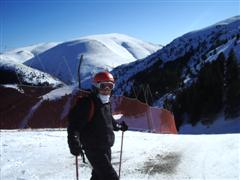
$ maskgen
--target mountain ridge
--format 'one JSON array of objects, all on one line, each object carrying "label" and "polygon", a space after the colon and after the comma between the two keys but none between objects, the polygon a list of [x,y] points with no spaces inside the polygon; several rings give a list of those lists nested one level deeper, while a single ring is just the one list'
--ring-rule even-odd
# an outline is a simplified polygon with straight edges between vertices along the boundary
[{"label": "mountain ridge", "polygon": [[28,60],[47,50],[59,44],[59,42],[51,42],[49,43],[40,43],[33,45],[17,48],[10,50],[4,52],[0,54],[0,59],[7,60],[19,63],[23,63]]},{"label": "mountain ridge", "polygon": [[57,77],[66,83],[70,84],[72,83],[76,83],[77,77],[77,69],[79,61],[80,56],[84,54],[84,61],[82,65],[81,72],[83,80],[92,76],[92,74],[104,69],[111,70],[115,67],[121,64],[131,62],[136,60],[136,58],[142,58],[147,56],[160,49],[160,46],[145,42],[129,36],[115,33],[111,34],[95,35],[83,37],[75,40],[64,42],[38,55],[38,57],[34,57],[23,64],[36,68]]},{"label": "mountain ridge", "polygon": [[[117,80],[116,87],[114,93],[116,95],[124,95],[139,99],[142,101],[154,106],[166,108],[174,113],[178,127],[185,122],[195,124],[202,118],[205,124],[213,123],[214,115],[217,115],[221,110],[226,112],[226,119],[229,118],[229,111],[233,116],[233,110],[236,117],[240,109],[240,94],[238,93],[240,90],[240,71],[239,67],[240,61],[240,16],[235,16],[203,29],[187,33],[182,36],[175,39],[170,43],[151,55],[143,59],[119,66],[112,71]],[[225,78],[227,70],[228,75],[232,80]],[[236,73],[233,75],[230,73]],[[232,70],[229,69],[231,66]]]},{"label": "mountain ridge", "polygon": [[[121,65],[115,68],[112,72],[116,75],[118,80],[119,86],[123,85],[122,81],[128,81],[126,80],[135,74],[151,66],[161,60],[164,64],[165,63],[169,61],[173,61],[181,57],[182,57],[188,52],[195,50],[195,51],[200,49],[201,50],[208,51],[209,55],[208,58],[207,56],[209,62],[211,58],[213,59],[217,58],[213,55],[216,55],[209,53],[218,47],[225,44],[226,42],[223,43],[217,46],[213,44],[212,43],[213,47],[210,47],[209,46],[207,50],[204,44],[202,47],[197,47],[198,44],[202,45],[202,42],[198,43],[192,41],[196,41],[200,38],[198,37],[194,40],[189,39],[189,40],[190,41],[186,42],[186,36],[192,35],[192,33],[196,32],[198,35],[201,30],[197,30],[197,31],[192,31],[183,35],[183,36],[179,37],[175,39],[170,43],[165,46],[161,49],[147,57],[138,61],[133,62],[126,64]],[[228,47],[232,45],[234,43],[236,43],[236,51],[237,59],[240,59],[240,43],[239,37],[234,37],[237,39],[231,38],[231,36],[239,34],[240,32],[235,30],[236,29],[235,27],[232,33],[226,35],[228,36],[226,37],[230,38],[230,43]],[[240,16],[236,16],[219,22],[221,22],[221,23],[230,21],[228,22],[234,23],[234,25],[239,31],[240,27]],[[189,60],[190,61],[189,66],[193,71],[196,68],[192,68],[194,64],[190,64],[195,60],[194,58]],[[197,53],[196,52],[196,56],[200,59],[198,60],[202,60],[202,58],[203,54]],[[227,54],[230,52],[229,48],[225,48],[224,51],[229,50],[225,53]],[[118,91],[115,93],[120,94],[124,93],[122,92],[124,91]],[[216,28],[216,26],[212,25],[207,27],[210,28],[208,27]],[[218,38],[214,37],[213,37],[215,41]],[[218,26],[219,23],[214,24]],[[205,31],[205,28],[203,28],[203,31]],[[183,46],[187,46],[184,49]],[[127,71],[123,70],[127,68]],[[127,86],[126,89],[130,89]],[[235,42],[232,42],[231,44],[231,40]],[[123,78],[118,78],[121,76]],[[231,20],[235,19],[235,21]],[[181,40],[184,39],[185,41]]]}]

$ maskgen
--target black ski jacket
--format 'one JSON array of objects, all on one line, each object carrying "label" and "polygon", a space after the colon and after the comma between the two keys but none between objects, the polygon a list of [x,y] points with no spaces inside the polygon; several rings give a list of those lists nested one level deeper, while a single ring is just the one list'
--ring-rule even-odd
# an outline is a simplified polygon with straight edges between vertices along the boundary
[{"label": "black ski jacket", "polygon": [[[105,149],[109,148],[114,145],[115,137],[113,130],[119,130],[120,125],[114,120],[112,115],[111,108],[111,103],[102,104],[101,100],[93,93],[87,97],[81,98],[71,110],[68,116],[69,120],[68,129],[68,141],[69,145],[78,139],[80,139],[81,144],[82,144],[84,149]],[[89,115],[91,106],[91,100],[94,104],[94,112],[92,118],[93,119],[89,119]]]}]

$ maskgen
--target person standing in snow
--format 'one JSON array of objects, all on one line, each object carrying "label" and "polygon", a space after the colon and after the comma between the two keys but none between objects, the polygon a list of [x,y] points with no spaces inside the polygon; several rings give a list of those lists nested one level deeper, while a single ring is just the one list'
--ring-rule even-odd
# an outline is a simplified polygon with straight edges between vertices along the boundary
[{"label": "person standing in snow", "polygon": [[114,79],[112,75],[108,72],[99,72],[94,76],[92,84],[92,90],[89,96],[79,98],[79,99],[74,107],[70,111],[68,116],[69,120],[68,129],[67,127],[68,135],[68,142],[71,154],[75,156],[83,155],[81,156],[84,157],[83,150],[92,166],[92,176],[90,180],[118,180],[119,178],[111,163],[111,147],[113,146],[115,139],[114,130],[116,131],[120,130],[124,131],[128,130],[128,127],[124,121],[120,123],[116,122],[113,118],[111,110],[110,98],[112,90],[114,87]]}]

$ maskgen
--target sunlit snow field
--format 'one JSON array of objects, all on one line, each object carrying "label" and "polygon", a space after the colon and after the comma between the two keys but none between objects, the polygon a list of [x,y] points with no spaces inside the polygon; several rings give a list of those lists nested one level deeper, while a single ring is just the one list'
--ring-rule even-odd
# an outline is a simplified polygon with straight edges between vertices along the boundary
[{"label": "sunlit snow field", "polygon": [[[220,180],[234,180],[240,179],[240,134],[212,135],[164,135],[148,133],[134,132],[129,131],[124,134],[123,155],[121,177],[124,180],[138,180],[142,179],[165,180],[181,180],[190,179],[195,180],[199,179]],[[75,157],[70,154],[67,143],[67,133],[64,128],[59,130],[26,130],[22,131],[14,130],[9,131],[1,130],[1,180],[71,180],[76,179],[75,170]],[[121,140],[121,132],[116,132],[116,142],[112,149],[112,162],[117,172],[119,167],[120,146]],[[80,179],[90,179],[91,171],[90,164],[83,164],[81,159],[79,159],[79,173]]]}]

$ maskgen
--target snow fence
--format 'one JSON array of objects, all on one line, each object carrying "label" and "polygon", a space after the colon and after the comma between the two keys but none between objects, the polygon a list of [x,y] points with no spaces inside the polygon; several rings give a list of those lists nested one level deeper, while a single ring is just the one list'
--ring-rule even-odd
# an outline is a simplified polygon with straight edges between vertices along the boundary
[{"label": "snow fence", "polygon": [[[58,95],[60,90],[50,89],[42,87],[35,88],[31,87],[23,87],[23,93],[11,88],[0,88],[0,95],[1,99],[0,108],[0,129],[14,129],[37,128],[65,128],[67,125],[67,115],[71,108],[75,103],[78,96],[83,96],[81,95],[87,92],[81,91],[74,93],[70,91],[66,94],[66,89],[62,88],[63,93],[58,96],[58,98],[52,98],[54,93],[54,97]],[[176,134],[177,132],[173,114],[165,109],[155,108],[143,103],[136,99],[129,98],[122,96],[112,96],[112,110],[113,114],[123,114],[119,120],[120,121],[126,121],[130,130],[146,131],[158,133],[167,133]]]},{"label": "snow fence", "polygon": [[122,96],[113,96],[112,99],[112,104],[113,114],[120,114],[122,115],[120,119],[118,120],[124,121],[126,122],[131,130],[146,131],[158,133],[160,133],[177,134],[177,131],[173,114],[169,111],[165,109],[155,108],[157,107],[152,107],[146,104],[141,102],[137,99],[129,98]]}]

